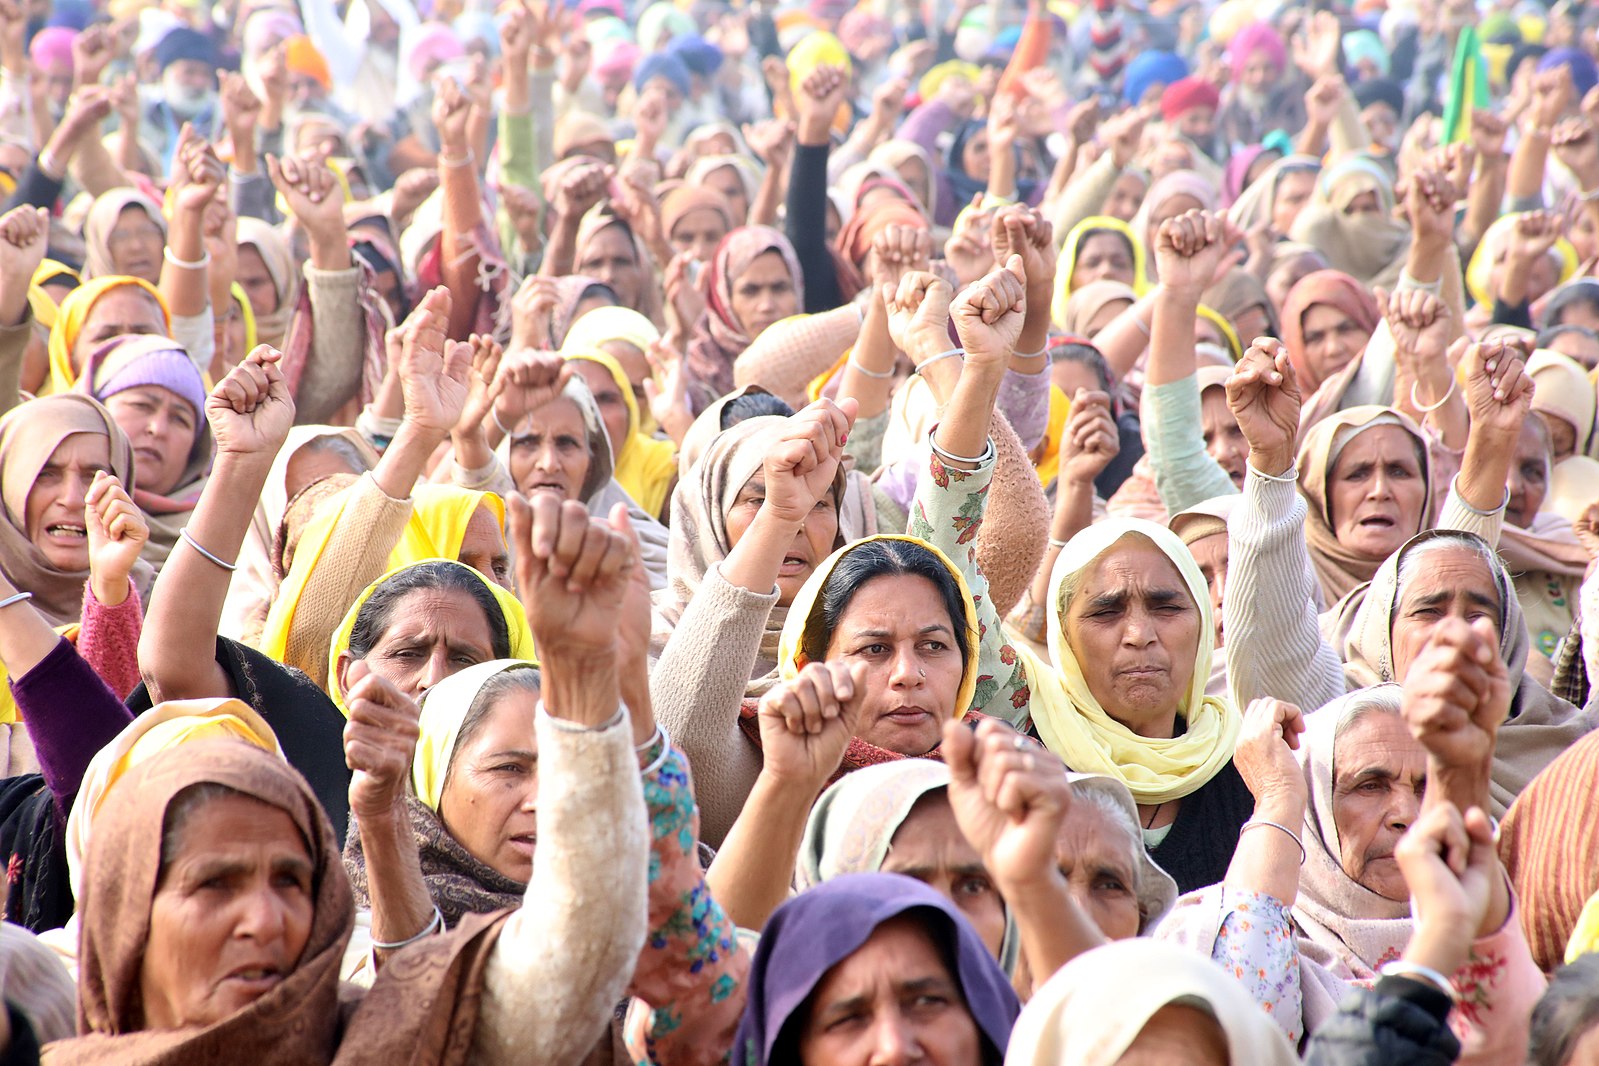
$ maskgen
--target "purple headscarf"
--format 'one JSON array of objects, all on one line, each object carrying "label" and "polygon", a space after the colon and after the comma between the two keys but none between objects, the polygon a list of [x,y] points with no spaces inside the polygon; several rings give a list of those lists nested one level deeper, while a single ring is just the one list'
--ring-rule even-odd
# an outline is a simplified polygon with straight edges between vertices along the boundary
[{"label": "purple headscarf", "polygon": [[1249,57],[1256,51],[1265,51],[1280,74],[1287,66],[1287,46],[1281,34],[1269,23],[1262,21],[1248,23],[1236,33],[1228,44],[1227,53],[1235,81],[1239,80]]},{"label": "purple headscarf", "polygon": [[783,1030],[796,1017],[828,971],[858,950],[881,924],[902,915],[913,914],[954,965],[954,976],[983,1039],[984,1066],[999,1066],[1020,1007],[1004,973],[965,918],[945,898],[926,885],[900,874],[846,874],[809,889],[780,906],[765,927],[751,967],[745,1012],[736,1037],[732,1061],[764,1066],[780,1059],[798,1061],[794,1047],[778,1050],[780,1040],[794,1041],[797,1034]]}]

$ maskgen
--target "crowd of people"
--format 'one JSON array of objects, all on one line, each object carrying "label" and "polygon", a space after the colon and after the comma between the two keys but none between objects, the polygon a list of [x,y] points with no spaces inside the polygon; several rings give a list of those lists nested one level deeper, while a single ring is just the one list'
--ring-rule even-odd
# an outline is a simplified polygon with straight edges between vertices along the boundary
[{"label": "crowd of people", "polygon": [[0,0],[0,856],[7,862],[0,941],[0,1063],[625,1066],[1243,1066],[1247,1064],[1581,1066],[1599,1061],[1599,11],[1575,0],[925,0],[654,0]]}]

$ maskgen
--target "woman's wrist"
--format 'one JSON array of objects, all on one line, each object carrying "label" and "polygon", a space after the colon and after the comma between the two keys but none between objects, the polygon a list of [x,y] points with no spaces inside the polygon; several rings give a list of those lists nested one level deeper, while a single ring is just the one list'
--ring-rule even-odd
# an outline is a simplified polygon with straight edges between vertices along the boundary
[{"label": "woman's wrist", "polygon": [[95,571],[91,565],[90,588],[95,598],[102,606],[111,607],[119,606],[126,601],[131,592],[131,581],[126,573],[102,574]]},{"label": "woman's wrist", "polygon": [[1293,452],[1286,448],[1275,448],[1268,450],[1259,450],[1251,448],[1247,464],[1258,473],[1270,478],[1280,478],[1295,467],[1295,458]]}]

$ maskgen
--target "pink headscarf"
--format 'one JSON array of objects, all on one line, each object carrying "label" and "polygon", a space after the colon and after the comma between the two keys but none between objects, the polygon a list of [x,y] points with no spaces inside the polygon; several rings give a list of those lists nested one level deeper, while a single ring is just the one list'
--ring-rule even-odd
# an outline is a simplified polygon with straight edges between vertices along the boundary
[{"label": "pink headscarf", "polygon": [[603,80],[615,80],[630,79],[634,68],[643,54],[640,48],[632,42],[619,41],[595,64],[595,75]]},{"label": "pink headscarf", "polygon": [[1236,33],[1228,44],[1227,53],[1234,81],[1241,78],[1243,69],[1251,55],[1258,51],[1265,51],[1280,74],[1287,66],[1287,46],[1281,34],[1267,22],[1257,21],[1245,26]]},{"label": "pink headscarf", "polygon": [[406,60],[408,70],[415,79],[421,82],[428,67],[461,57],[465,54],[464,47],[450,27],[439,23],[428,23],[419,28]]},{"label": "pink headscarf", "polygon": [[72,48],[78,34],[74,30],[63,27],[51,27],[42,30],[34,36],[29,47],[29,58],[35,66],[46,70],[63,67],[70,71],[73,66]]}]

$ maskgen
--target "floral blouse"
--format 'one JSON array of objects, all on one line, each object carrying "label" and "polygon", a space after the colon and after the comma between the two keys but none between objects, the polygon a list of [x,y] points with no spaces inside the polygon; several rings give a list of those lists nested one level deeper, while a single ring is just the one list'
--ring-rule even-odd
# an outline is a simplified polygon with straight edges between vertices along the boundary
[{"label": "floral blouse", "polygon": [[1000,618],[990,599],[988,584],[976,560],[976,543],[983,521],[987,495],[996,464],[992,457],[973,471],[950,468],[929,448],[929,476],[919,480],[908,524],[908,533],[938,547],[960,570],[975,603],[979,632],[979,662],[977,682],[971,710],[1004,720],[1023,732],[1029,727],[1030,690],[1023,662],[1003,631]]},{"label": "floral blouse", "polygon": [[653,836],[649,866],[648,933],[629,990],[633,997],[624,1026],[628,1051],[635,1066],[713,1066],[728,1060],[744,1005],[750,954],[738,941],[736,927],[710,893],[699,857],[698,816],[687,759],[660,734],[639,756],[644,765],[643,790]]}]

